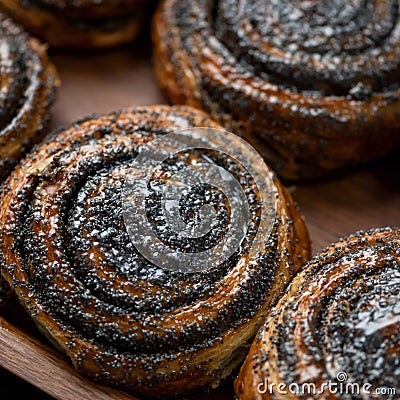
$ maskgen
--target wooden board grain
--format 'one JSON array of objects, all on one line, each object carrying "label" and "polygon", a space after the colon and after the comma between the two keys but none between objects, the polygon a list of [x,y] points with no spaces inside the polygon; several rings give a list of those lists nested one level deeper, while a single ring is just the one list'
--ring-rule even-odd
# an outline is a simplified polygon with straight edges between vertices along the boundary
[{"label": "wooden board grain", "polygon": [[[346,175],[321,182],[303,184],[290,187],[293,197],[298,203],[308,225],[315,253],[338,238],[359,230],[382,226],[400,226],[400,158],[398,154],[385,161],[377,162],[370,166],[350,171]],[[88,114],[103,113],[129,106],[165,103],[165,99],[159,90],[152,71],[150,45],[147,40],[142,39],[134,46],[104,53],[78,54],[67,54],[55,53],[51,55],[59,70],[62,82],[52,120],[52,129],[67,124]],[[0,316],[0,364],[55,397],[64,400],[97,399],[133,399],[126,394],[94,385],[77,375],[65,359],[49,347],[30,325],[19,324],[25,317],[17,306],[17,312],[3,312],[3,320]],[[211,393],[200,393],[186,397],[192,399],[232,399],[233,395],[230,382],[225,387]]]},{"label": "wooden board grain", "polygon": [[0,362],[1,366],[16,374],[30,383],[40,388],[45,392],[54,397],[65,400],[137,400],[125,393],[100,385],[94,383],[76,374],[72,367],[67,361],[63,359],[59,353],[52,349],[47,345],[31,336],[8,322],[0,316]]},{"label": "wooden board grain", "polygon": [[400,227],[400,152],[385,160],[381,160],[372,165],[361,167],[340,178],[328,180],[325,182],[296,186],[292,193],[299,205],[308,227],[312,241],[314,254],[331,243],[358,230],[367,230],[372,228],[388,226]]}]

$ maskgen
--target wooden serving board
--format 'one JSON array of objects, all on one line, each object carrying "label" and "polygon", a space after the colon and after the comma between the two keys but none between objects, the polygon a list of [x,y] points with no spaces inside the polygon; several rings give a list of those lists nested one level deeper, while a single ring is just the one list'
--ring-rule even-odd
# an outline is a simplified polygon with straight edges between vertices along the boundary
[{"label": "wooden serving board", "polygon": [[[347,175],[326,181],[290,186],[293,197],[298,203],[308,225],[313,245],[313,254],[340,237],[362,229],[385,226],[400,226],[400,153],[388,159],[361,169],[350,171]],[[138,105],[158,104],[166,102],[159,90],[152,71],[150,45],[146,39],[142,39],[134,46],[104,53],[52,54],[53,59],[58,68],[62,82],[59,92],[52,123],[53,128],[67,124],[88,114],[97,113],[104,113],[121,108]],[[63,400],[110,400],[115,399],[126,400],[135,398],[124,393],[92,383],[76,374],[66,359],[52,348],[38,332],[19,306],[15,304],[0,312],[0,366],[7,369],[56,398]],[[227,382],[226,386],[212,393],[200,393],[189,396],[192,399],[233,399],[231,382]],[[7,385],[7,382],[0,382],[0,400],[1,398],[1,385]]]}]

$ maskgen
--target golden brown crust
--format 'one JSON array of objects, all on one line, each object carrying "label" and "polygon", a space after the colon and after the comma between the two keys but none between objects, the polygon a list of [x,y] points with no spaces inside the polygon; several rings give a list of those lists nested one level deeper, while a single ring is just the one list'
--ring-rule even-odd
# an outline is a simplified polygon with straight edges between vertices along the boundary
[{"label": "golden brown crust", "polygon": [[148,19],[153,3],[132,0],[96,2],[90,1],[79,2],[79,4],[71,4],[67,1],[45,1],[35,0],[27,2],[19,0],[0,0],[0,8],[21,24],[29,31],[54,47],[87,49],[92,48],[106,48],[128,43],[136,37]]},{"label": "golden brown crust", "polygon": [[[250,225],[241,247],[225,262],[204,271],[187,274],[163,270],[140,256],[127,235],[121,213],[120,187],[139,147],[168,132],[195,126],[219,128],[202,112],[186,107],[155,106],[127,110],[105,116],[88,118],[52,135],[20,164],[7,182],[10,189],[3,194],[0,214],[2,275],[13,287],[22,303],[35,320],[66,353],[79,371],[96,380],[140,394],[158,396],[183,392],[203,386],[216,386],[245,356],[247,347],[269,307],[275,303],[302,264],[309,258],[310,246],[307,230],[289,195],[269,169],[253,162],[254,156],[245,150],[244,154],[269,189],[257,187],[240,164],[223,153],[206,152],[207,157],[222,165],[227,165],[246,190],[250,204]],[[178,160],[187,163],[187,156],[200,157],[196,150],[179,156]],[[220,139],[205,131],[203,137],[211,145]],[[233,151],[239,142],[225,143],[227,151]],[[175,168],[173,163],[164,165],[167,170]],[[158,211],[150,207],[149,218]],[[260,232],[260,240],[255,240],[255,231]],[[266,195],[268,206],[260,202]],[[210,243],[211,233],[204,243]],[[183,245],[179,238],[174,244]]]},{"label": "golden brown crust", "polygon": [[[399,20],[397,6],[391,2],[375,11],[372,1],[369,7],[351,5],[348,15],[353,16],[351,33],[335,12],[331,12],[326,3],[314,2],[287,2],[266,2],[250,3],[227,0],[216,2],[212,0],[164,0],[160,5],[153,22],[155,69],[160,84],[173,104],[186,104],[203,109],[228,129],[237,132],[254,145],[281,176],[291,179],[314,177],[379,157],[393,150],[400,143],[398,114],[400,109],[399,72]],[[309,24],[315,15],[322,15],[323,26]],[[356,29],[360,29],[360,35],[354,40]],[[293,19],[288,18],[289,14],[298,15]]]},{"label": "golden brown crust", "polygon": [[2,64],[1,87],[3,107],[1,111],[0,119],[0,182],[5,178],[12,168],[26,151],[43,136],[54,100],[56,87],[59,83],[58,76],[54,66],[49,60],[46,53],[46,46],[42,44],[36,39],[32,38],[18,26],[3,14],[0,14],[0,22],[2,53],[1,51]]},{"label": "golden brown crust", "polygon": [[[55,95],[55,89],[59,83],[57,73],[54,66],[49,60],[46,53],[46,47],[37,40],[31,37],[6,16],[0,13],[0,42],[2,50],[0,56],[2,66],[0,80],[1,101],[0,120],[0,184],[23,155],[29,150],[31,146],[42,138],[49,118]],[[5,303],[10,291],[8,285],[0,278],[0,306]]]},{"label": "golden brown crust", "polygon": [[285,294],[267,316],[266,322],[257,335],[235,384],[235,390],[239,400],[284,399],[296,400],[302,398],[301,391],[304,387],[306,397],[324,400],[352,398],[350,389],[329,388],[328,384],[358,384],[361,391],[364,384],[371,384],[364,390],[370,390],[370,396],[364,391],[365,398],[370,398],[374,390],[382,387],[400,390],[400,376],[396,367],[400,354],[399,349],[400,333],[399,324],[400,230],[386,228],[363,232],[359,232],[332,245],[310,261],[294,279]]}]

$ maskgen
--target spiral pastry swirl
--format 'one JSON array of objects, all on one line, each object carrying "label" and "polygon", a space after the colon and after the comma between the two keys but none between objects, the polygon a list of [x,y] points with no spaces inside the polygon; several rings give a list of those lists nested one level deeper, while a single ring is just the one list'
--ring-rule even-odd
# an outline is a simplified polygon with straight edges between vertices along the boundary
[{"label": "spiral pastry swirl", "polygon": [[0,8],[21,24],[30,32],[55,47],[78,48],[103,48],[115,46],[131,41],[135,38],[149,19],[149,15],[155,3],[155,0],[85,0],[81,1],[61,0],[0,0]]},{"label": "spiral pastry swirl", "polygon": [[[31,37],[5,15],[0,12],[0,98],[1,102],[0,113],[0,184],[4,180],[18,161],[44,134],[54,100],[56,87],[59,83],[58,76],[55,68],[48,58],[46,52],[46,47]],[[4,305],[11,294],[10,286],[0,277],[0,308]]]},{"label": "spiral pastry swirl", "polygon": [[[197,203],[205,199],[216,209],[216,233],[212,229],[201,245],[202,236],[194,244],[169,234],[163,238],[162,233],[168,227],[159,212],[160,202],[156,195],[163,183],[188,164],[197,165],[200,160],[207,160],[226,169],[243,188],[249,203],[249,224],[243,240],[235,252],[222,263],[193,273],[169,270],[147,260],[132,243],[123,215],[123,188],[136,158],[150,142],[172,131],[195,126],[220,128],[201,112],[185,107],[154,106],[123,111],[100,117],[91,117],[49,136],[41,146],[21,163],[8,180],[9,189],[3,193],[0,219],[2,228],[1,245],[2,275],[12,286],[22,303],[40,327],[70,358],[77,370],[98,381],[141,394],[158,396],[177,393],[205,385],[217,385],[244,357],[248,342],[255,334],[264,313],[276,301],[298,269],[309,257],[309,241],[307,231],[289,195],[266,166],[254,165],[268,188],[268,192],[262,192],[240,163],[225,153],[203,148],[181,151],[161,164],[152,175],[148,184],[149,193],[144,201],[148,218],[158,236],[168,245],[184,253],[189,250],[196,254],[198,246],[209,246],[224,235],[224,226],[229,225],[232,205],[213,187],[192,188],[197,192],[183,196],[180,210],[182,218],[191,218]],[[217,140],[205,130],[202,138],[211,144]],[[225,144],[232,152],[236,144],[232,142]],[[271,225],[269,230],[261,231],[266,222]],[[255,241],[257,230],[264,233]],[[263,198],[269,199],[264,205]]]},{"label": "spiral pastry swirl", "polygon": [[399,2],[395,0],[310,1],[180,0],[163,0],[154,21],[153,38],[155,45],[155,68],[161,86],[173,103],[187,104],[203,109],[230,130],[239,132],[262,153],[281,176],[292,179],[320,176],[356,163],[365,162],[389,152],[399,144],[399,123],[400,33]]},{"label": "spiral pastry swirl", "polygon": [[[284,295],[273,310],[269,313],[265,324],[257,335],[235,384],[238,399],[294,399],[307,398],[332,399],[375,398],[375,390],[381,388],[392,389],[386,392],[388,398],[397,400],[400,389],[399,357],[400,353],[400,230],[387,228],[364,232],[359,232],[333,245],[311,260],[295,278]],[[312,392],[300,393],[305,384],[316,389]],[[346,388],[346,384],[358,386],[358,392]],[[329,389],[328,382],[343,385]],[[299,391],[289,389],[294,383]]]},{"label": "spiral pastry swirl", "polygon": [[0,97],[2,105],[0,109],[0,182],[5,178],[21,157],[30,147],[42,137],[49,118],[55,95],[55,88],[58,84],[58,78],[55,68],[48,58],[46,52],[46,48],[35,39],[30,37],[7,17],[0,13],[0,60],[1,64],[0,71],[1,80],[0,85]]}]

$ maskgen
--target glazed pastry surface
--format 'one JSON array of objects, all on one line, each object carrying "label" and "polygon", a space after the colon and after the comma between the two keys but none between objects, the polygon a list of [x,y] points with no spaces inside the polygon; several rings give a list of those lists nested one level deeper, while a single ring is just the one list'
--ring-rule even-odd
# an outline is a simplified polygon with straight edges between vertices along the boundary
[{"label": "glazed pastry surface", "polygon": [[29,31],[54,47],[87,49],[94,48],[105,48],[120,45],[131,41],[138,35],[149,18],[150,12],[156,1],[150,0],[103,0],[99,1],[87,0],[80,1],[58,0],[0,0],[0,8],[21,24]]},{"label": "glazed pastry surface", "polygon": [[204,110],[228,129],[241,134],[258,150],[281,176],[288,179],[311,178],[330,174],[357,164],[367,162],[390,152],[399,145],[400,26],[398,1],[313,1],[165,0],[160,5],[153,24],[155,67],[160,85],[174,104],[187,104]]},{"label": "glazed pastry surface", "polygon": [[[399,360],[400,356],[400,230],[385,228],[355,234],[336,243],[311,260],[293,280],[287,292],[268,315],[265,324],[258,333],[235,384],[236,394],[240,400],[271,399],[297,399],[305,398],[289,389],[294,383],[300,391],[304,389],[306,398],[326,400],[359,398],[347,384],[356,384],[364,398],[373,398],[376,389],[389,388],[397,393],[386,392],[388,398],[397,399],[400,388]],[[335,386],[327,387],[331,381]]]},{"label": "glazed pastry surface", "polygon": [[[267,166],[251,162],[253,156],[241,148],[267,189],[258,187],[240,163],[226,153],[197,149],[183,151],[162,164],[152,177],[146,202],[147,216],[159,238],[182,253],[199,251],[221,239],[229,222],[230,203],[212,186],[209,195],[201,191],[186,198],[182,216],[188,219],[202,197],[216,207],[216,224],[206,237],[188,241],[173,235],[161,214],[157,190],[181,168],[206,161],[224,168],[237,179],[246,194],[249,207],[249,224],[244,239],[234,253],[220,265],[210,265],[198,272],[171,271],[150,262],[136,249],[129,237],[123,215],[122,190],[128,178],[129,169],[144,145],[173,131],[198,126],[219,129],[218,125],[201,112],[187,107],[152,106],[125,110],[104,116],[93,116],[52,134],[18,166],[7,182],[7,189],[3,194],[0,214],[2,275],[12,286],[25,308],[51,340],[67,354],[78,371],[98,381],[143,395],[159,396],[179,393],[203,386],[217,386],[244,358],[250,343],[270,306],[275,303],[297,271],[309,259],[310,247],[307,230],[290,196]],[[215,144],[217,137],[206,129],[201,139],[210,145]],[[227,152],[235,151],[236,142],[224,143]]]},{"label": "glazed pastry surface", "polygon": [[0,57],[1,63],[0,78],[0,99],[1,103],[0,114],[0,182],[5,178],[21,157],[31,146],[42,138],[49,119],[55,96],[56,87],[59,83],[57,73],[54,66],[48,59],[45,46],[36,39],[31,37],[5,15],[0,13],[0,44],[1,48]]}]

